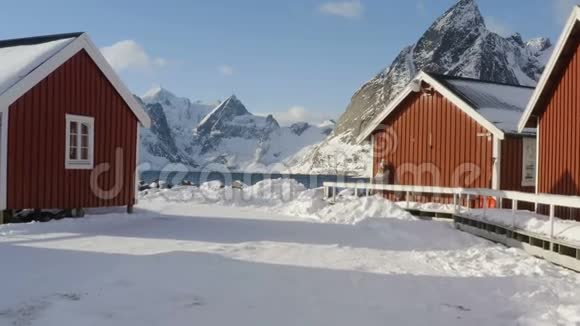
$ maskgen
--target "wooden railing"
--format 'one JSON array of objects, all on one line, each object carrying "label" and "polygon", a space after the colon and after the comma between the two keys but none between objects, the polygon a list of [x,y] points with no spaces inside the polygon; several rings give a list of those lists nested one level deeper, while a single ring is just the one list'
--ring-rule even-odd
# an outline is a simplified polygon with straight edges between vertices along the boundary
[{"label": "wooden railing", "polygon": [[[580,209],[580,197],[576,196],[569,196],[545,194],[537,194],[512,191],[507,191],[476,188],[457,188],[418,186],[365,183],[353,183],[325,182],[324,186],[327,197],[332,197],[335,201],[337,193],[337,189],[353,189],[357,195],[362,191],[368,195],[373,191],[396,192],[405,194],[405,199],[409,208],[410,199],[413,194],[421,194],[444,195],[453,196],[453,207],[454,213],[459,213],[462,207],[471,211],[470,203],[471,199],[482,198],[483,202],[483,211],[484,217],[487,213],[487,202],[489,198],[494,198],[498,204],[498,207],[503,207],[504,200],[508,200],[512,201],[513,219],[512,223],[515,228],[518,203],[522,202],[533,203],[537,213],[539,205],[544,205],[549,207],[550,228],[550,239],[554,238],[555,207],[562,207]],[[459,205],[463,199],[467,199],[467,207]]]}]

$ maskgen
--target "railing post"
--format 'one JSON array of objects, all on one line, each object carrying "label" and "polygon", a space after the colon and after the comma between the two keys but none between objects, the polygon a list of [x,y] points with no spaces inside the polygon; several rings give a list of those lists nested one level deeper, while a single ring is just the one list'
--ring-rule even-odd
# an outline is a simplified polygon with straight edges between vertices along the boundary
[{"label": "railing post", "polygon": [[332,189],[334,190],[332,190],[332,194],[333,202],[337,203],[336,202],[336,191],[337,189],[335,185]]},{"label": "railing post", "polygon": [[516,199],[512,200],[512,228],[515,229],[516,227],[516,216],[518,204],[518,200],[514,200]]},{"label": "railing post", "polygon": [[453,197],[454,211],[457,215],[458,211],[459,213],[458,198],[459,197],[457,193],[453,193]]},{"label": "railing post", "polygon": [[410,207],[410,195],[409,191],[406,191],[406,196],[405,194],[406,200],[406,206],[408,210]]},{"label": "railing post", "polygon": [[554,204],[550,204],[550,239],[553,240],[554,236],[554,226],[555,212],[555,208]]},{"label": "railing post", "polygon": [[484,195],[483,198],[483,216],[486,217],[487,215],[487,196]]},{"label": "railing post", "polygon": [[468,211],[471,210],[471,195],[469,194],[467,194],[467,206],[466,204]]}]

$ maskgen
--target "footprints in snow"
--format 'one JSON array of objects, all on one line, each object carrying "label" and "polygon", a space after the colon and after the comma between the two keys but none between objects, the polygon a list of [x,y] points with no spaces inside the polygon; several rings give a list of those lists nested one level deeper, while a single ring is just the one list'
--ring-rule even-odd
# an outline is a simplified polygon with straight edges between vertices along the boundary
[{"label": "footprints in snow", "polygon": [[17,307],[0,310],[0,321],[4,319],[9,321],[12,326],[26,326],[30,325],[46,310],[57,301],[73,302],[81,300],[83,295],[78,293],[60,293],[29,301],[22,304]]}]

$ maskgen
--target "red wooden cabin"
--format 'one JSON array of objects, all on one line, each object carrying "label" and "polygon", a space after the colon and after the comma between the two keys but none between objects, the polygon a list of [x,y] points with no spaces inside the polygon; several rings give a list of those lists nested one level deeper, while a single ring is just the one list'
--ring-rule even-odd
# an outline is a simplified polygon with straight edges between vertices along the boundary
[{"label": "red wooden cabin", "polygon": [[[359,137],[360,143],[371,138],[373,146],[373,177],[384,174],[377,182],[384,182],[404,185],[450,187],[485,188],[533,192],[535,181],[535,130],[527,129],[521,134],[517,134],[517,123],[533,91],[530,87],[494,83],[471,79],[438,75],[422,72],[369,126]],[[448,202],[451,198],[435,197],[423,197],[418,201]]]},{"label": "red wooden cabin", "polygon": [[0,213],[26,209],[76,209],[98,207],[126,206],[130,211],[135,202],[136,174],[139,126],[149,127],[149,117],[121,81],[85,32],[0,41]]},{"label": "red wooden cabin", "polygon": [[[537,192],[550,194],[580,196],[580,7],[576,7],[573,12],[558,43],[521,120],[519,126],[521,130],[528,127],[537,127],[539,136]],[[556,216],[580,220],[580,211],[567,208],[560,208],[556,210]]]}]

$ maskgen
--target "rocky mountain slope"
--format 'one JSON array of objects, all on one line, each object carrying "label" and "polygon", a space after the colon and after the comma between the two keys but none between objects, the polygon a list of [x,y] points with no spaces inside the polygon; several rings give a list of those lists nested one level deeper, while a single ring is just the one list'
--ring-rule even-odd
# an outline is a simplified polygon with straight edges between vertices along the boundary
[{"label": "rocky mountain slope", "polygon": [[154,88],[145,94],[141,100],[152,121],[152,125],[150,129],[141,129],[141,141],[142,145],[141,154],[141,162],[146,162],[156,168],[171,163],[179,163],[191,166],[197,165],[196,161],[190,156],[191,148],[191,135],[192,131],[198,124],[216,105],[193,102],[186,98],[181,98],[176,96],[167,90],[162,88]]},{"label": "rocky mountain slope", "polygon": [[416,75],[419,71],[424,70],[436,73],[475,78],[492,81],[534,86],[539,78],[553,47],[549,39],[539,38],[524,42],[520,34],[505,38],[489,30],[475,0],[461,0],[437,19],[415,44],[404,48],[389,66],[355,92],[346,111],[339,119],[334,133],[325,142],[313,147],[308,155],[294,158],[295,169],[303,172],[310,171],[319,173],[328,171],[328,158],[338,155],[353,154],[351,164],[340,166],[334,165],[329,171],[344,169],[343,173],[361,173],[370,161],[370,153],[368,145],[354,149],[354,141],[361,131]]},{"label": "rocky mountain slope", "polygon": [[212,169],[210,170],[251,171],[267,172],[273,170],[287,170],[283,162],[304,148],[321,141],[331,133],[335,123],[329,123],[319,126],[314,126],[307,123],[299,123],[286,127],[281,127],[272,115],[265,117],[253,115],[235,95],[217,105],[209,105],[178,97],[163,89],[156,89],[149,92],[141,99],[152,120],[152,127],[141,132],[141,163],[148,169],[159,170],[171,163],[179,163],[195,170]]}]

